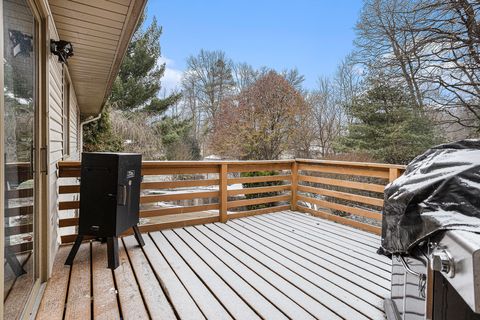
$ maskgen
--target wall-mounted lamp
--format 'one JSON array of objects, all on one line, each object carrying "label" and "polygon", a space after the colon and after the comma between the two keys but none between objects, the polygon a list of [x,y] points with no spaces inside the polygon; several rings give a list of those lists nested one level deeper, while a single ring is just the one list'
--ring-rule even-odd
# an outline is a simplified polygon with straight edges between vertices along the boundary
[{"label": "wall-mounted lamp", "polygon": [[61,40],[57,41],[53,40],[51,40],[50,49],[51,49],[51,53],[58,56],[58,61],[62,63],[66,63],[67,59],[71,56],[73,56],[73,47],[71,43],[67,41]]}]

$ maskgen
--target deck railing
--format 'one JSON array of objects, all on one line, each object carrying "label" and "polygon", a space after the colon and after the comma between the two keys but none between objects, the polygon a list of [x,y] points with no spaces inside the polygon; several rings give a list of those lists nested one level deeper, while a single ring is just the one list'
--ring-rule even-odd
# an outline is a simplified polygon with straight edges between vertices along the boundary
[{"label": "deck railing", "polygon": [[[378,222],[381,218],[380,210],[383,204],[383,189],[386,184],[399,176],[403,172],[404,166],[381,164],[298,159],[294,160],[249,161],[144,161],[142,167],[141,222],[140,228],[142,232],[214,222],[225,222],[230,219],[265,213],[287,210],[294,210],[306,212],[371,232],[380,233]],[[73,241],[78,220],[76,211],[79,207],[78,194],[79,190],[80,162],[60,162],[58,165],[59,173],[60,214],[59,227],[65,231],[61,237],[63,243]]]},{"label": "deck railing", "polygon": [[5,221],[5,228],[6,248],[9,252],[16,253],[32,250],[33,244],[31,233],[33,230],[33,195],[34,191],[32,185],[32,175],[31,164],[27,162],[18,162],[14,163],[7,163],[5,166],[5,207],[4,211]]}]

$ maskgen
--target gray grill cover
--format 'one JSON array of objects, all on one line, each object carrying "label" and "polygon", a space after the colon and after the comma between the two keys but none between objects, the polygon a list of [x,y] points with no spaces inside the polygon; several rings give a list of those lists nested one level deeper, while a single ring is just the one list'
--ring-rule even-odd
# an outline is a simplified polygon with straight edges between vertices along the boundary
[{"label": "gray grill cover", "polygon": [[438,231],[450,229],[463,230],[480,233],[480,140],[465,140],[453,143],[441,145],[430,149],[413,160],[408,166],[404,174],[386,187],[382,227],[382,243],[383,251],[387,253],[408,253],[418,243]]}]

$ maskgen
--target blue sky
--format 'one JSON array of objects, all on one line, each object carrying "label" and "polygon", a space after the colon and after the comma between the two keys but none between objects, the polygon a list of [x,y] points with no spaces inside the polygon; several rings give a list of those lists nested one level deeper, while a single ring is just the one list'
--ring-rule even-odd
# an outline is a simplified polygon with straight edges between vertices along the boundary
[{"label": "blue sky", "polygon": [[180,80],[188,56],[197,54],[202,48],[208,50],[222,50],[235,62],[246,62],[256,67],[267,66],[279,70],[296,67],[306,78],[304,85],[307,89],[314,89],[319,76],[327,76],[334,73],[337,65],[352,49],[352,42],[354,38],[354,27],[362,4],[362,0],[297,0],[293,1],[271,0],[207,0],[203,1],[193,0],[182,0],[160,1],[150,0],[148,4],[148,18],[155,16],[164,29],[161,39],[162,55],[167,65],[167,70],[162,82],[167,91],[171,90]]}]

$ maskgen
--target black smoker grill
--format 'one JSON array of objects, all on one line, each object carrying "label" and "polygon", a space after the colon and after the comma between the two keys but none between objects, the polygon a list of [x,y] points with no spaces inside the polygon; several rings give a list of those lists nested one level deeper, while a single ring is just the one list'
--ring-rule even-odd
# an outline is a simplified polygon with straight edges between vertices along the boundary
[{"label": "black smoker grill", "polygon": [[382,224],[382,246],[379,251],[392,257],[391,297],[385,299],[385,309],[388,320],[404,319],[409,320],[425,319],[442,320],[467,320],[480,319],[480,140],[467,140],[432,148],[409,164],[404,175],[385,188],[384,212]]},{"label": "black smoker grill", "polygon": [[65,264],[71,265],[81,243],[85,236],[93,236],[107,241],[108,261],[108,268],[115,269],[118,265],[118,237],[129,228],[133,228],[136,239],[140,245],[145,245],[138,229],[139,217],[139,207],[141,176],[141,166],[142,158],[140,154],[113,153],[82,153],[80,193],[80,210],[78,235]]}]

